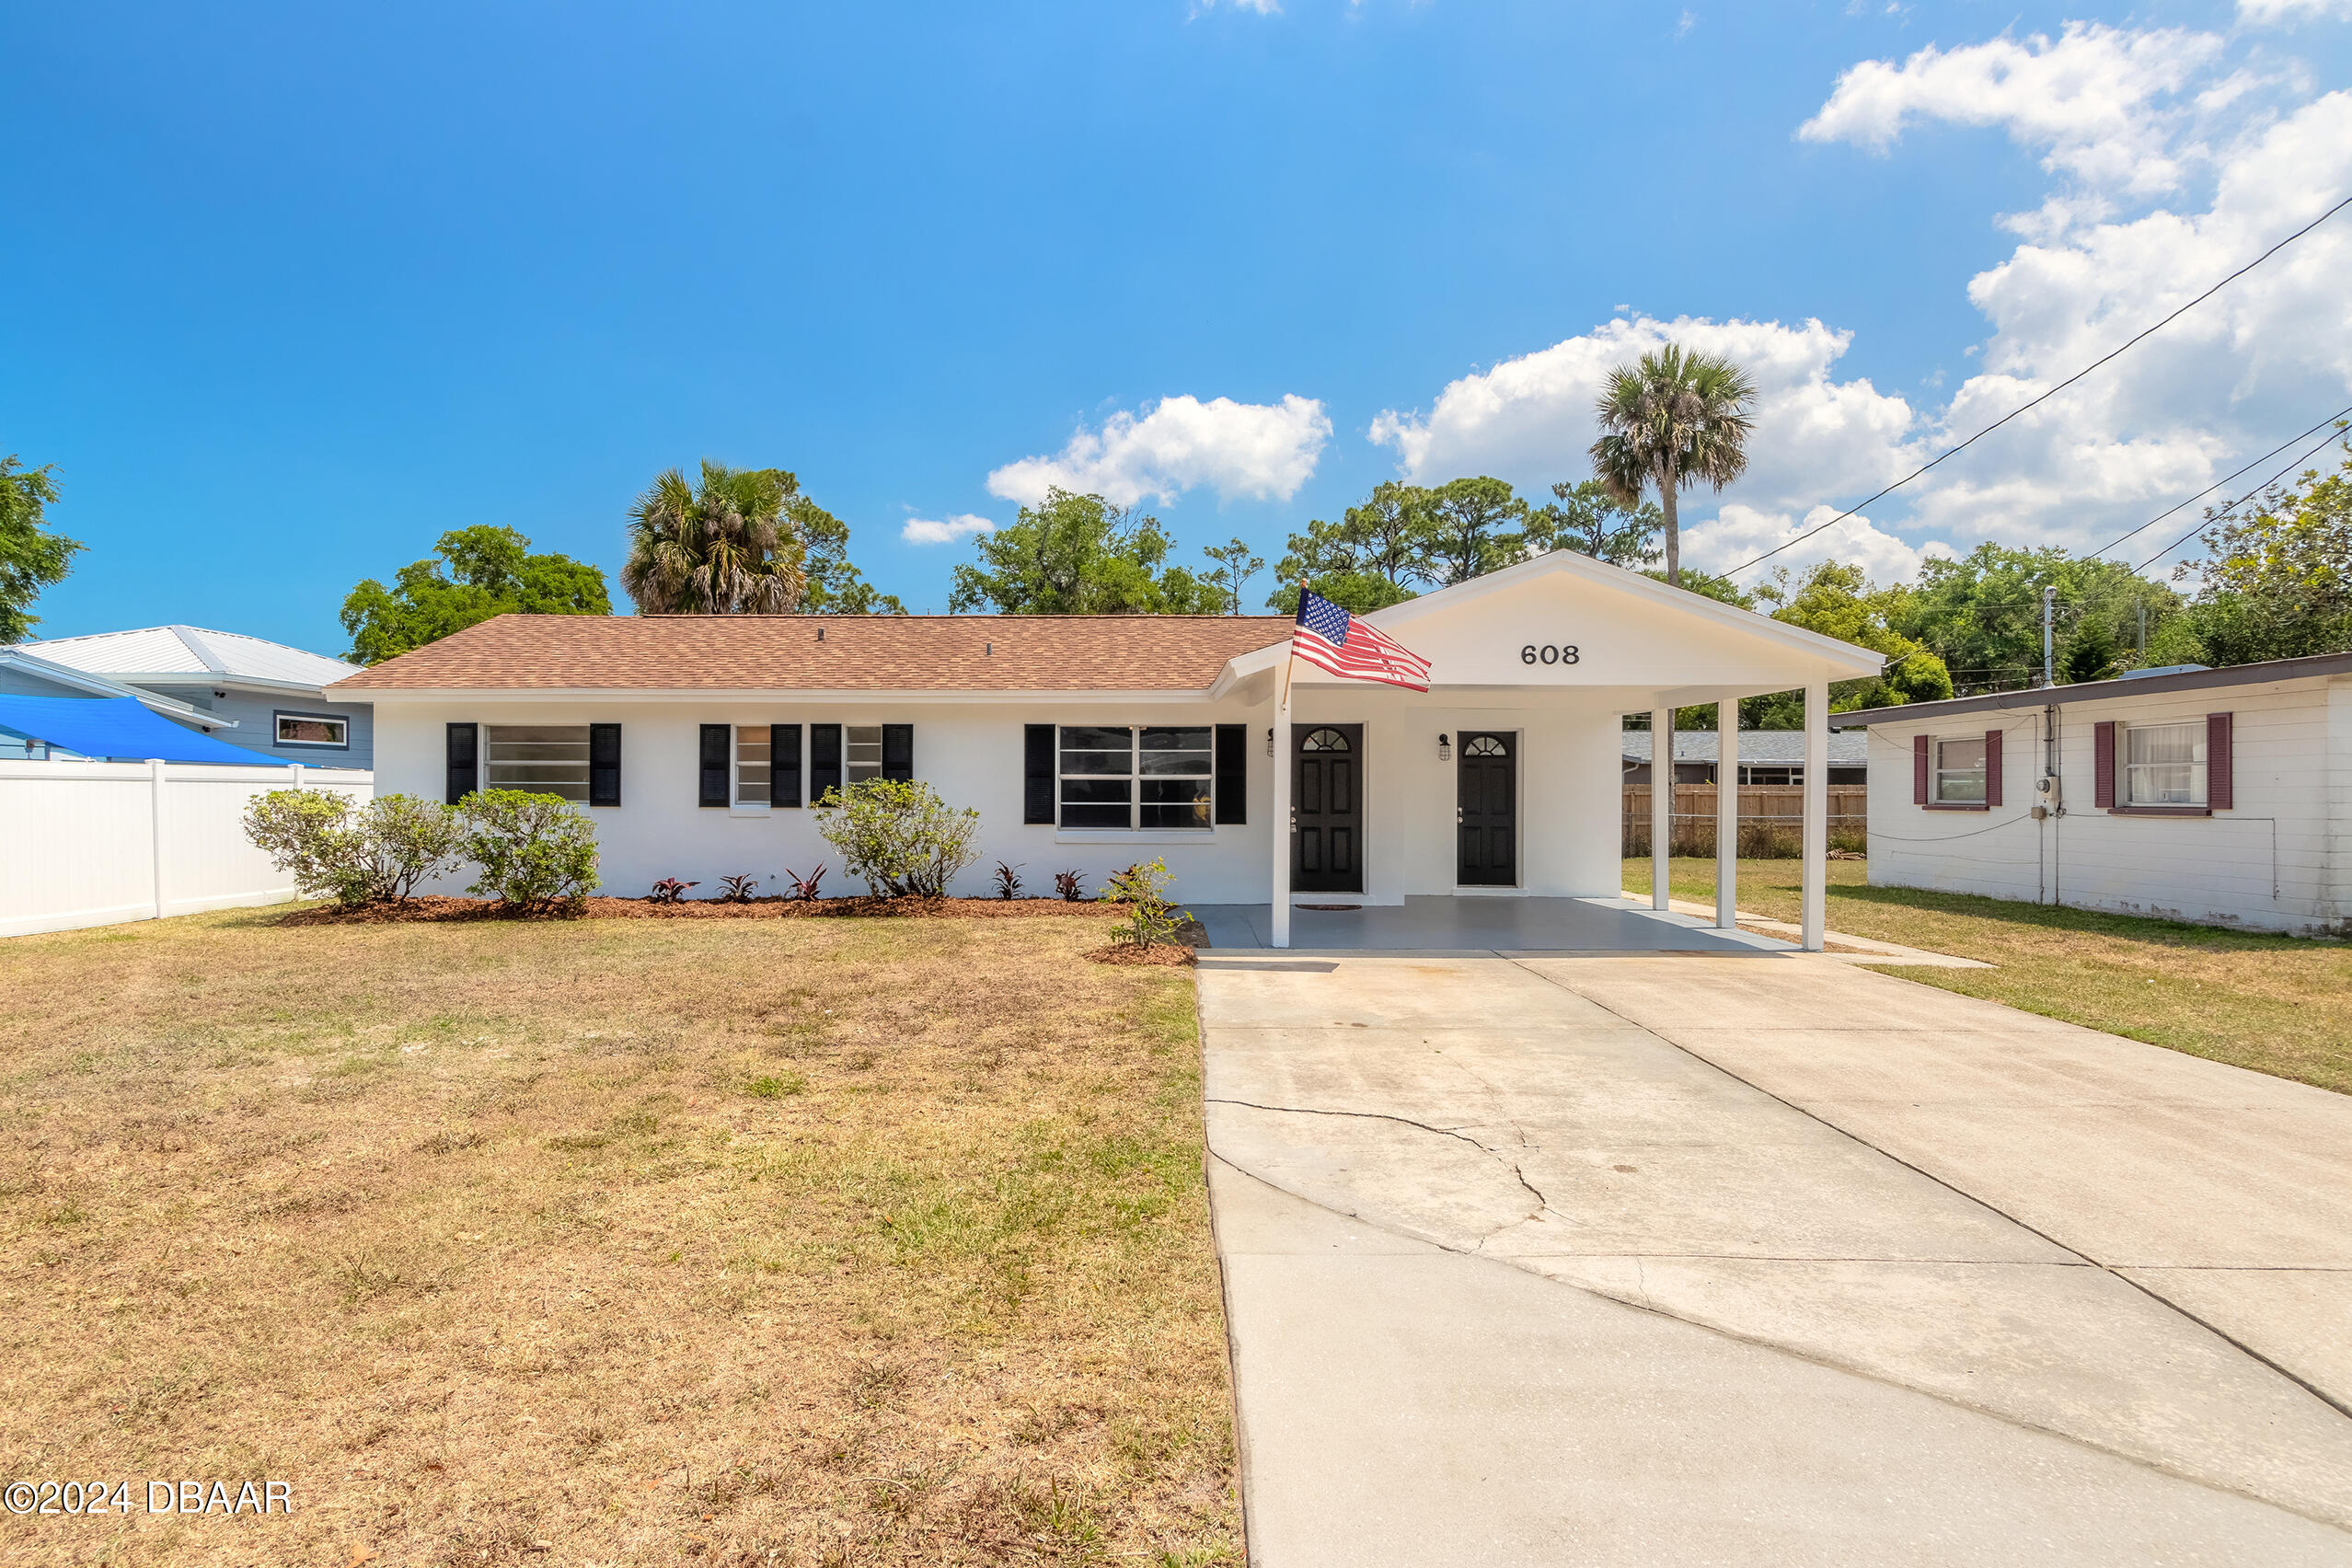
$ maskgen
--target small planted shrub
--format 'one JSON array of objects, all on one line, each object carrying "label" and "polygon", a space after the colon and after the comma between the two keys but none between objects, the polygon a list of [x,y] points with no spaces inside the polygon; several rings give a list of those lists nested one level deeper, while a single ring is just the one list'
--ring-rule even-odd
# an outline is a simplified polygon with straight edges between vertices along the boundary
[{"label": "small planted shrub", "polygon": [[747,874],[732,874],[721,878],[725,891],[720,902],[735,903],[750,903],[760,879]]},{"label": "small planted shrub", "polygon": [[402,794],[386,795],[356,807],[347,796],[329,790],[285,790],[267,792],[249,802],[243,822],[248,837],[294,877],[298,890],[311,897],[330,897],[346,908],[409,898],[419,883],[455,864],[461,853],[461,830],[455,813],[441,803]]},{"label": "small planted shrub", "polygon": [[1017,898],[1020,893],[1023,883],[1019,874],[1020,867],[999,860],[997,865],[995,874],[998,898],[1009,901]]},{"label": "small planted shrub", "polygon": [[1130,917],[1110,928],[1114,940],[1136,947],[1175,944],[1178,931],[1192,918],[1189,913],[1173,908],[1165,895],[1171,878],[1162,860],[1158,859],[1132,866],[1110,878],[1101,895],[1104,901],[1126,904]]},{"label": "small planted shrub", "polygon": [[829,789],[819,801],[816,815],[819,833],[843,856],[847,871],[864,880],[872,893],[882,896],[940,897],[955,877],[977,858],[973,844],[980,822],[976,810],[948,808],[928,783],[870,778],[852,783],[846,790]]},{"label": "small planted shrub", "polygon": [[1063,870],[1055,875],[1055,886],[1057,895],[1065,901],[1073,903],[1084,901],[1086,895],[1081,873],[1076,870]]},{"label": "small planted shrub", "polygon": [[481,790],[468,796],[457,812],[464,824],[463,852],[479,867],[480,876],[468,891],[496,896],[511,914],[544,913],[582,898],[596,883],[599,861],[594,824],[559,797],[513,790]]},{"label": "small planted shrub", "polygon": [[828,869],[825,863],[820,861],[812,873],[804,877],[788,867],[785,874],[791,886],[790,899],[801,902],[812,902],[819,900],[821,883]]},{"label": "small planted shrub", "polygon": [[698,884],[698,881],[683,881],[674,877],[663,878],[653,884],[649,896],[650,902],[657,904],[677,904],[685,893]]}]

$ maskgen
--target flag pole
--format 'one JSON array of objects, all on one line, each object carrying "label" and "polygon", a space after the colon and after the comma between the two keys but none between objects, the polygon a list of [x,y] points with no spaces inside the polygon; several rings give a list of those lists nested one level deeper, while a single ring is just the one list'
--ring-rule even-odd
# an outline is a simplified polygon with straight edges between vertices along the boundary
[{"label": "flag pole", "polygon": [[[1270,834],[1272,869],[1271,946],[1285,950],[1290,946],[1290,866],[1292,852],[1292,762],[1290,740],[1289,694],[1296,656],[1295,637],[1287,647],[1274,721],[1270,730],[1273,755],[1273,807]],[[1307,589],[1303,580],[1300,585],[1301,605]]]}]

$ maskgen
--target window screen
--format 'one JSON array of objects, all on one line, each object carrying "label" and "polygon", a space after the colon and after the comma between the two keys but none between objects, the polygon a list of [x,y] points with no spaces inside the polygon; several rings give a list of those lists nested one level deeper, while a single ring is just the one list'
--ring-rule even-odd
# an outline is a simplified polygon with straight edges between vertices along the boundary
[{"label": "window screen", "polygon": [[348,746],[348,720],[340,717],[280,713],[275,716],[276,740],[279,744],[307,744],[340,747]]},{"label": "window screen", "polygon": [[882,731],[880,725],[849,725],[844,727],[844,758],[846,781],[852,782],[880,778],[882,772]]},{"label": "window screen", "polygon": [[583,804],[590,799],[590,727],[584,726],[483,726],[485,788],[552,795]]},{"label": "window screen", "polygon": [[2203,805],[2207,800],[2208,747],[2207,724],[2201,722],[2158,726],[2130,726],[2127,731],[2127,803],[2135,805]]},{"label": "window screen", "polygon": [[1980,805],[1987,801],[1986,744],[1982,736],[1965,739],[1939,740],[1935,747],[1934,801],[1944,803]]},{"label": "window screen", "polygon": [[734,743],[735,778],[732,799],[734,805],[767,807],[770,802],[770,773],[772,759],[771,726],[764,725],[741,725],[736,727]]},{"label": "window screen", "polygon": [[1209,829],[1213,819],[1213,732],[1211,726],[1064,726],[1058,731],[1058,824],[1065,828],[1147,829]]}]

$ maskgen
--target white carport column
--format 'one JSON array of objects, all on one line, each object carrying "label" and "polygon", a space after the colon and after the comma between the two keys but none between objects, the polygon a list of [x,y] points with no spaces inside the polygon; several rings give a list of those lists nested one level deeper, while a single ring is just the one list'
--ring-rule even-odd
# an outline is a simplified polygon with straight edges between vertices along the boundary
[{"label": "white carport column", "polygon": [[1802,944],[1806,951],[1818,951],[1824,949],[1826,922],[1826,875],[1828,763],[1827,727],[1829,691],[1827,681],[1812,683],[1805,687],[1803,792]]},{"label": "white carport column", "polygon": [[1291,908],[1290,887],[1292,785],[1290,720],[1286,705],[1278,701],[1270,732],[1273,767],[1273,801],[1269,826],[1271,851],[1271,940],[1273,947],[1282,949],[1290,946]]},{"label": "white carport column", "polygon": [[1738,701],[1731,698],[1717,704],[1718,759],[1716,768],[1716,927],[1727,929],[1735,928],[1736,920],[1736,878],[1739,793],[1738,746]]},{"label": "white carport column", "polygon": [[1669,870],[1671,816],[1675,774],[1674,756],[1675,709],[1654,709],[1651,715],[1651,830],[1654,910],[1667,910],[1670,897]]}]

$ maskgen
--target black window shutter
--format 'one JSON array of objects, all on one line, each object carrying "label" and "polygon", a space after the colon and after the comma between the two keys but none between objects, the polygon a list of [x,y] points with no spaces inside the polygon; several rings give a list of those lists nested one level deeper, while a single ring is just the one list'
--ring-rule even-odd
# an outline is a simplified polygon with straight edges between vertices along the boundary
[{"label": "black window shutter", "polygon": [[1247,764],[1247,725],[1221,724],[1215,727],[1215,799],[1214,820],[1216,824],[1246,824]]},{"label": "black window shutter", "polygon": [[478,787],[478,727],[472,722],[450,722],[445,727],[445,802],[455,806]]},{"label": "black window shutter", "polygon": [[770,726],[771,755],[770,804],[778,807],[798,807],[801,804],[801,726],[797,724],[776,724]]},{"label": "black window shutter", "polygon": [[732,732],[728,724],[702,724],[699,732],[699,789],[698,802],[701,807],[725,807],[729,804]]},{"label": "black window shutter", "polygon": [[809,799],[813,804],[821,803],[826,791],[839,789],[842,782],[842,727],[838,724],[815,724],[809,727]]},{"label": "black window shutter", "polygon": [[618,723],[595,723],[589,726],[590,756],[589,803],[593,806],[618,807],[621,803],[621,727]]},{"label": "black window shutter", "polygon": [[907,782],[913,780],[913,725],[901,723],[882,725],[882,778]]},{"label": "black window shutter", "polygon": [[1029,724],[1024,726],[1024,824],[1051,824],[1055,822],[1055,726],[1049,724]]}]

